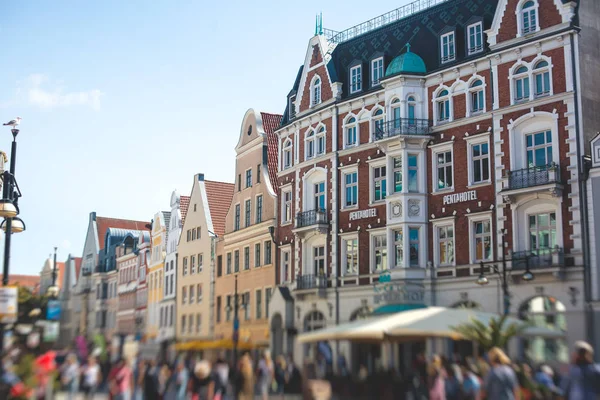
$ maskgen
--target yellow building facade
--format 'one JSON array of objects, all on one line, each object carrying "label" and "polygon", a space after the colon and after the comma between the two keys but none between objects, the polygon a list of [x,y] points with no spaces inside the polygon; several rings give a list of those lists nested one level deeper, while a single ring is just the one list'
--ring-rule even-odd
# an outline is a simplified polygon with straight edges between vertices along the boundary
[{"label": "yellow building facade", "polygon": [[154,343],[157,339],[161,316],[159,311],[164,291],[163,287],[164,277],[164,262],[166,255],[167,233],[167,227],[169,223],[170,216],[170,212],[157,212],[152,222],[150,258],[147,277],[148,293],[147,317],[146,324],[146,338]]}]

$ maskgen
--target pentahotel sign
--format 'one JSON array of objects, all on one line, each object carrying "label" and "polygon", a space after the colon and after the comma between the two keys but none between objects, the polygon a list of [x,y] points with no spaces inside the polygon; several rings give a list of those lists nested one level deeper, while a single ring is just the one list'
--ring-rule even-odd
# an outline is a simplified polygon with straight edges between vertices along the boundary
[{"label": "pentahotel sign", "polygon": [[376,208],[373,208],[369,209],[356,211],[349,213],[349,219],[350,221],[367,218],[376,217],[377,215],[377,210]]},{"label": "pentahotel sign", "polygon": [[443,205],[447,205],[469,201],[477,200],[477,193],[475,190],[460,193],[445,195],[443,198]]}]

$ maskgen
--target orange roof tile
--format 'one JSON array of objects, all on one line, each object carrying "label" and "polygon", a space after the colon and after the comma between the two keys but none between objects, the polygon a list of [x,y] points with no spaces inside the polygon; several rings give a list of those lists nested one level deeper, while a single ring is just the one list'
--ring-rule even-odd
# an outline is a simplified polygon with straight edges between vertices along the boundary
[{"label": "orange roof tile", "polygon": [[[29,275],[9,274],[9,285],[13,285],[26,287],[33,290],[40,284],[40,275]],[[0,280],[1,282],[2,276],[0,273]]]},{"label": "orange roof tile", "polygon": [[190,200],[190,196],[180,196],[180,209],[182,221],[182,225],[185,221],[185,219],[189,208]]},{"label": "orange roof tile", "polygon": [[276,114],[270,114],[261,112],[263,123],[263,127],[267,136],[267,165],[269,176],[273,190],[277,193],[278,186],[277,183],[278,155],[278,140],[277,136],[274,132],[280,125],[281,120],[283,116]]},{"label": "orange roof tile", "polygon": [[[72,278],[76,281],[78,279],[80,272],[82,264],[82,258],[80,257],[74,257],[73,259],[75,262],[75,276]],[[72,282],[72,284],[75,284],[75,282]]]},{"label": "orange roof tile", "polygon": [[205,180],[206,193],[212,221],[213,225],[214,233],[219,236],[225,235],[225,221],[232,199],[235,185],[231,183],[220,182]]},{"label": "orange roof tile", "polygon": [[115,228],[135,230],[149,230],[146,226],[149,222],[138,221],[101,217],[97,217],[96,220],[98,228],[98,238],[99,242],[100,250],[104,249],[104,242],[107,230],[110,228]]}]

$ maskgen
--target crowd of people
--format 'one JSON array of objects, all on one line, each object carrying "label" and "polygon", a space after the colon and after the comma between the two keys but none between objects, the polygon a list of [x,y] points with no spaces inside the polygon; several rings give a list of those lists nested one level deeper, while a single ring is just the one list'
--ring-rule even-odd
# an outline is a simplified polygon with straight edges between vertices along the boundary
[{"label": "crowd of people", "polygon": [[69,400],[75,399],[79,393],[83,392],[87,399],[93,399],[96,393],[100,391],[108,393],[110,400],[223,400],[236,398],[242,400],[254,400],[257,395],[266,400],[272,395],[300,394],[302,383],[300,371],[295,366],[290,357],[278,356],[274,362],[268,350],[263,352],[258,360],[254,361],[249,353],[243,354],[234,369],[223,357],[218,357],[214,362],[190,356],[179,357],[173,364],[159,363],[154,359],[139,359],[130,360],[120,359],[104,368],[105,374],[94,356],[90,357],[80,366],[74,353],[67,356],[65,363],[60,367],[60,380]]}]

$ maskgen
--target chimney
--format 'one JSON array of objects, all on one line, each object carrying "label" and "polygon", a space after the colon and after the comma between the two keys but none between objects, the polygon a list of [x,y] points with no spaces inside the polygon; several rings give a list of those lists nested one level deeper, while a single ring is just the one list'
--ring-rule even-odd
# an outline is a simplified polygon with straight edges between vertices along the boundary
[{"label": "chimney", "polygon": [[96,212],[90,212],[90,221],[96,221]]},{"label": "chimney", "polygon": [[197,174],[198,178],[198,182],[199,180],[200,182],[204,181],[204,175],[203,173],[199,173],[200,174]]}]

